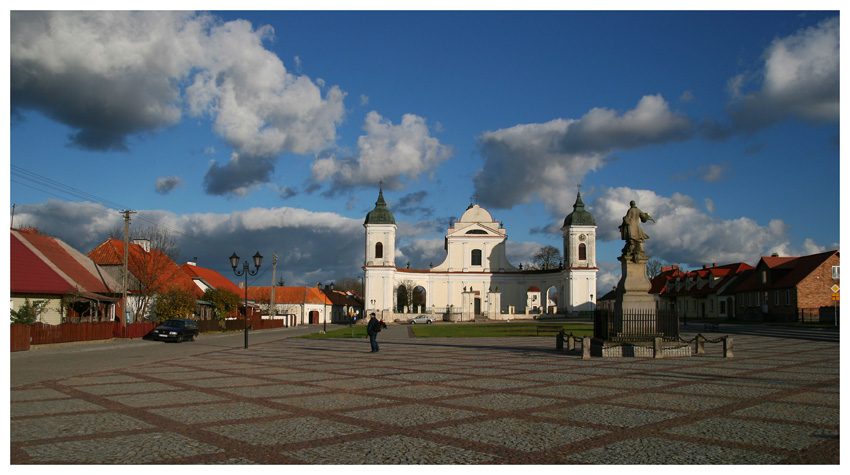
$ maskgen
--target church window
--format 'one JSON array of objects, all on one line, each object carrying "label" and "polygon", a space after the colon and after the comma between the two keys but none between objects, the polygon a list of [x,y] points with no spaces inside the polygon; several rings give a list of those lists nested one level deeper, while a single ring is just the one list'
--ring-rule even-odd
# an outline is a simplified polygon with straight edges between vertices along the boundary
[{"label": "church window", "polygon": [[579,245],[578,250],[578,259],[582,261],[587,260],[587,256],[586,245],[583,243]]},{"label": "church window", "polygon": [[474,249],[471,253],[471,265],[475,266],[479,266],[482,265],[482,251],[479,249]]},{"label": "church window", "polygon": [[375,258],[379,258],[377,259],[383,258],[383,246],[381,242],[377,242],[375,246]]},{"label": "church window", "polygon": [[467,234],[482,234],[486,235],[487,233],[486,231],[479,229],[474,229],[464,233]]}]

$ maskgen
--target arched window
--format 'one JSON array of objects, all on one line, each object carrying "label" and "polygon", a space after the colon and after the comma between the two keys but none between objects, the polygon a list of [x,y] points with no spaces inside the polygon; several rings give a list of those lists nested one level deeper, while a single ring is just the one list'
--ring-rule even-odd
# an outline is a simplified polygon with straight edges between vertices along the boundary
[{"label": "arched window", "polygon": [[482,251],[479,249],[474,249],[471,253],[471,265],[475,266],[479,266],[482,265]]},{"label": "arched window", "polygon": [[586,245],[583,243],[579,245],[578,252],[578,259],[582,261],[587,260],[587,256]]},{"label": "arched window", "polygon": [[379,259],[383,257],[383,246],[381,242],[377,242],[375,246],[375,258]]}]

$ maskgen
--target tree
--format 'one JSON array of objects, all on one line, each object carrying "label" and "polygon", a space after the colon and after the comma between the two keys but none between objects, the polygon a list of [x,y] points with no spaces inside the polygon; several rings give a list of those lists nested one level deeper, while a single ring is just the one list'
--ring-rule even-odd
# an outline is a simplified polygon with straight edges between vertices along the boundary
[{"label": "tree", "polygon": [[239,307],[242,301],[238,294],[227,289],[220,289],[208,288],[205,292],[203,298],[206,301],[212,303],[214,316],[220,320],[224,319]]},{"label": "tree", "polygon": [[530,269],[557,269],[562,263],[562,259],[560,251],[556,247],[549,245],[543,247],[532,256],[532,262],[529,266]]},{"label": "tree", "polygon": [[185,318],[193,314],[197,306],[197,302],[191,292],[175,285],[171,287],[164,293],[160,294],[156,301],[155,305],[157,321],[161,322],[171,318]]},{"label": "tree", "polygon": [[277,281],[276,286],[281,287],[285,286],[285,279],[281,276],[279,276]]},{"label": "tree", "polygon": [[49,302],[46,300],[35,300],[31,302],[26,298],[24,305],[20,306],[18,310],[11,309],[11,324],[23,324],[30,325],[36,322],[38,317]]},{"label": "tree", "polygon": [[647,277],[650,279],[657,277],[662,271],[662,264],[660,260],[656,259],[651,259],[647,261],[646,266]]},{"label": "tree", "polygon": [[395,289],[397,298],[396,306],[398,310],[408,306],[418,307],[425,304],[425,294],[421,287],[409,280],[399,282]]}]

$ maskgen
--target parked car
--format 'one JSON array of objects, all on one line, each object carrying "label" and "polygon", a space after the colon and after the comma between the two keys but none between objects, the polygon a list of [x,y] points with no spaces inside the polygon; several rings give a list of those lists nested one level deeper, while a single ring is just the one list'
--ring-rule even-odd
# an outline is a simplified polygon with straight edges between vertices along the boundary
[{"label": "parked car", "polygon": [[425,315],[420,315],[418,316],[410,319],[407,321],[411,324],[429,324],[435,321],[431,318]]},{"label": "parked car", "polygon": [[164,322],[153,329],[146,337],[155,340],[183,342],[185,340],[194,341],[199,333],[197,322],[190,319],[169,319]]}]

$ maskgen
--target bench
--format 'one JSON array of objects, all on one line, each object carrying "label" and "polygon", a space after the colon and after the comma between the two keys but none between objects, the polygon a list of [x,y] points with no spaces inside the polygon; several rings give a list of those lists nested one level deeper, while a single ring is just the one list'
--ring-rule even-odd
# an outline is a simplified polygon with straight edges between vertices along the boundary
[{"label": "bench", "polygon": [[536,325],[537,335],[540,335],[541,332],[561,332],[564,330],[562,325]]}]

